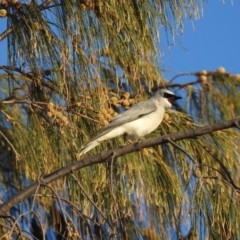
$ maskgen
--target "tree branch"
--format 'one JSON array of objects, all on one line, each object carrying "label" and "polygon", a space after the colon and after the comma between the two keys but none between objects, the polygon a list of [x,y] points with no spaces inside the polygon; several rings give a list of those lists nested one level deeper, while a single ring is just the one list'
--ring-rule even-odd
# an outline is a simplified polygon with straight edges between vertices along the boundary
[{"label": "tree branch", "polygon": [[[31,74],[24,71],[20,68],[13,66],[6,66],[0,65],[0,69],[5,70],[3,71],[7,70],[14,71],[19,73],[28,78],[32,80],[34,79],[34,76]],[[41,80],[41,85],[57,92],[59,92],[57,88],[54,86],[53,85],[53,84],[48,83]]]},{"label": "tree branch", "polygon": [[12,33],[13,29],[11,26],[10,28],[9,28],[0,34],[0,42],[4,39],[9,35]]},{"label": "tree branch", "polygon": [[[9,35],[13,32],[13,28],[11,27],[9,27],[9,28],[5,30],[5,31],[0,34],[0,42],[3,40]],[[40,11],[45,9],[49,4],[53,2],[53,0],[47,0],[45,1],[40,5],[38,7]]]},{"label": "tree branch", "polygon": [[[102,163],[106,161],[114,154],[115,159],[118,157],[132,152],[139,151],[140,149],[164,144],[169,142],[169,138],[172,141],[177,141],[194,138],[217,131],[240,126],[240,117],[237,118],[197,128],[189,131],[172,133],[166,135],[148,139],[137,144],[133,143],[117,149],[110,150],[91,156],[85,158],[79,161],[77,161],[67,166],[53,172],[40,179],[41,184],[48,184],[64,176],[72,173],[85,167],[90,166],[94,164]],[[35,191],[39,184],[39,180],[25,189],[21,191],[13,197],[7,201],[3,203],[0,207],[0,214],[4,215],[8,210],[23,200],[31,195]]]}]

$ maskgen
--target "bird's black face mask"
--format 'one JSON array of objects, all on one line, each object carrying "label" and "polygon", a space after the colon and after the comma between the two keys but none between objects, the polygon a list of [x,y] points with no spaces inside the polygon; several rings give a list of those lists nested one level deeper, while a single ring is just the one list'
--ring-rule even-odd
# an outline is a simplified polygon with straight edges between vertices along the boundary
[{"label": "bird's black face mask", "polygon": [[165,93],[164,93],[163,97],[168,99],[169,102],[172,103],[177,100],[180,99],[182,99],[182,97],[174,95],[175,94]]}]

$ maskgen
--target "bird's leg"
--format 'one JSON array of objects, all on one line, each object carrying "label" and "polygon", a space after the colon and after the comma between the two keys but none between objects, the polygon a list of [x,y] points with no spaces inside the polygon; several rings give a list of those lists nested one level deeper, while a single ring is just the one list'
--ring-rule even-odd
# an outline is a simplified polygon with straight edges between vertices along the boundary
[{"label": "bird's leg", "polygon": [[[121,146],[119,147],[124,147],[125,145],[134,143],[134,141],[130,139],[129,140],[129,135],[126,133],[124,133],[123,136],[124,140],[124,144]],[[138,144],[141,140],[142,139],[138,139],[138,141],[134,144]]]},{"label": "bird's leg", "polygon": [[127,137],[127,133],[124,133],[123,136],[124,141],[123,145],[120,146],[120,148],[125,147],[123,146],[127,145],[127,141],[128,141]]},{"label": "bird's leg", "polygon": [[134,146],[136,147],[141,143],[142,139],[140,138],[138,138],[137,142],[135,142]]},{"label": "bird's leg", "polygon": [[237,120],[235,121],[234,122],[235,127],[238,127],[236,128],[240,129],[240,126]]},{"label": "bird's leg", "polygon": [[124,133],[123,137],[124,141],[124,145],[128,144],[127,143],[128,138],[127,140],[128,136],[127,133]]}]

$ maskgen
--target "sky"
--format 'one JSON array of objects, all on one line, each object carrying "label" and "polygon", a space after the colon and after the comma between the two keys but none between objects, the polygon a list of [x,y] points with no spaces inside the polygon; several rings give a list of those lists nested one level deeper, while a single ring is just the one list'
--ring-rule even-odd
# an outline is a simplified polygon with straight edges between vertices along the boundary
[{"label": "sky", "polygon": [[[208,70],[213,71],[222,66],[229,72],[236,74],[240,74],[240,0],[225,0],[225,3],[219,0],[212,0],[205,4],[203,15],[199,20],[195,20],[192,22],[186,18],[184,26],[184,32],[182,36],[179,36],[181,43],[175,42],[169,37],[170,45],[169,48],[163,32],[161,36],[162,43],[161,44],[163,53],[161,66],[164,70],[163,74],[165,78],[170,79],[178,73],[193,72],[203,70]],[[5,43],[0,42],[0,65],[6,65],[6,40]],[[0,34],[6,27],[6,19],[0,19]]]},{"label": "sky", "polygon": [[221,66],[225,68],[227,72],[231,72],[233,74],[240,74],[240,0],[233,0],[233,3],[229,0],[225,0],[225,3],[218,0],[212,0],[205,4],[203,15],[199,20],[195,20],[191,23],[187,18],[185,22],[183,36],[178,36],[182,44],[175,43],[171,39],[169,48],[164,40],[164,36],[162,36],[164,51],[162,58],[162,66],[164,70],[163,74],[165,78],[169,79],[178,73],[191,72],[206,70],[213,71]]}]

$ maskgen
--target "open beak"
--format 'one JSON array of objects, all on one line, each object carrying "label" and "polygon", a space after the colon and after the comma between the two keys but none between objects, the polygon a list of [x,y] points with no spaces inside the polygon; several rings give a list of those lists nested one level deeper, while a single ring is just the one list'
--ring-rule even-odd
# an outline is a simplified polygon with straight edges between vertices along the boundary
[{"label": "open beak", "polygon": [[178,96],[174,96],[176,95],[173,96],[169,98],[168,99],[169,102],[172,103],[177,100],[180,99],[182,99],[182,97]]}]

